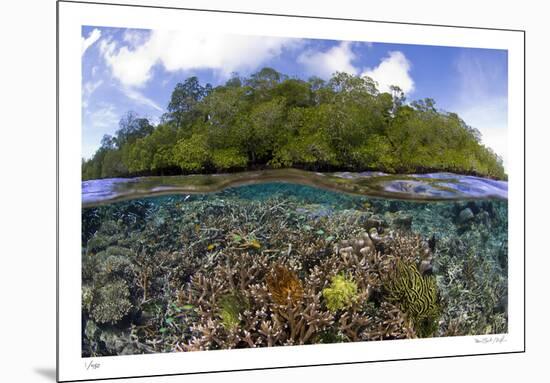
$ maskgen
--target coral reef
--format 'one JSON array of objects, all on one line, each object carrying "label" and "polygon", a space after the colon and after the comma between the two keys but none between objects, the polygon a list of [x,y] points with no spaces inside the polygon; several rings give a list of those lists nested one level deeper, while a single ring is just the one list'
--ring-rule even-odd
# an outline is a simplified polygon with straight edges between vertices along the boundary
[{"label": "coral reef", "polygon": [[[131,201],[83,210],[82,287],[83,356],[92,356],[273,346],[497,333],[507,331],[507,279],[506,205],[495,202],[428,204],[358,198],[303,188],[300,192],[277,185],[277,191],[241,188],[210,196],[173,196]],[[465,221],[456,219],[467,207],[474,216]]]}]

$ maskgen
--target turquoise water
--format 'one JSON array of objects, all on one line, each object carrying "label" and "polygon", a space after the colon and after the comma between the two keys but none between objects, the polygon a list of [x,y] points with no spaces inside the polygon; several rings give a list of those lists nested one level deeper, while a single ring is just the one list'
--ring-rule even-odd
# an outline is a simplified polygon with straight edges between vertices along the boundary
[{"label": "turquoise water", "polygon": [[[507,251],[508,215],[506,199],[455,200],[420,202],[346,194],[292,183],[274,182],[227,188],[216,193],[164,195],[82,208],[82,356],[94,356],[232,348],[412,338],[503,333],[507,331]],[[434,291],[434,296],[425,296],[421,307],[394,292],[400,262],[411,264],[417,279]],[[289,330],[289,325],[268,336],[262,323],[273,329],[289,319],[281,311],[282,304],[294,308],[298,317],[306,313],[317,320],[316,327]],[[347,281],[350,293],[335,300],[337,274]],[[351,331],[342,323],[351,312],[359,318]],[[284,299],[278,302],[277,287],[288,282]],[[393,326],[390,332],[380,331],[380,323],[389,323]],[[247,269],[247,277],[240,270],[244,264]]]},{"label": "turquoise water", "polygon": [[393,198],[414,200],[449,201],[464,199],[507,199],[508,188],[507,181],[493,180],[479,177],[446,173],[412,174],[393,175],[377,172],[347,172],[325,173],[311,172],[294,169],[273,169],[225,174],[185,175],[181,176],[96,179],[82,182],[82,206],[89,206],[146,196],[169,194],[210,193],[247,184],[259,185],[263,183],[270,184],[276,182],[287,182],[345,193],[375,197]]}]

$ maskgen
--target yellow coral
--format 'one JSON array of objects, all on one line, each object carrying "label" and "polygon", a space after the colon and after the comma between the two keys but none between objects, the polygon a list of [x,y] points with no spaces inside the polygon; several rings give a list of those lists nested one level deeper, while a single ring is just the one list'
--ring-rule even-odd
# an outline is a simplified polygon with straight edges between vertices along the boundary
[{"label": "yellow coral", "polygon": [[351,278],[347,278],[343,275],[336,275],[331,280],[330,286],[322,290],[323,297],[325,298],[327,308],[332,311],[337,311],[345,308],[351,305],[357,298],[357,285]]}]

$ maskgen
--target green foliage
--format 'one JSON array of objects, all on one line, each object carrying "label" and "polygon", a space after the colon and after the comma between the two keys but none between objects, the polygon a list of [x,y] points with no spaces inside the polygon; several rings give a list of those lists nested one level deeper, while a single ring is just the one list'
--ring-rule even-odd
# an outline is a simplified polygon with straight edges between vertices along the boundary
[{"label": "green foliage", "polygon": [[322,290],[322,293],[326,303],[327,308],[332,311],[338,311],[350,306],[357,298],[358,293],[357,290],[357,285],[352,279],[342,275],[336,275],[331,280],[330,285]]},{"label": "green foliage", "polygon": [[212,152],[211,156],[211,160],[212,164],[216,169],[221,170],[244,169],[247,164],[247,157],[239,152],[238,148],[228,148],[226,149],[217,149]]},{"label": "green foliage", "polygon": [[384,284],[384,287],[388,295],[388,300],[398,303],[402,309],[414,323],[415,330],[420,337],[427,337],[433,335],[437,330],[437,320],[440,314],[440,309],[437,297],[437,284],[434,276],[422,276],[414,263],[408,263],[398,260],[396,264],[394,272],[389,275]]},{"label": "green foliage", "polygon": [[[149,135],[153,132],[154,128],[146,118],[139,118],[135,112],[128,112],[119,122],[119,128],[116,133],[116,137],[112,138],[109,144],[111,146],[115,145],[120,148],[124,145],[134,143],[137,139],[145,137]],[[101,145],[105,147],[105,144]]]},{"label": "green foliage", "polygon": [[338,72],[327,82],[315,77],[306,81],[288,77],[270,68],[265,68],[247,78],[233,77],[224,85],[213,88],[208,84],[202,86],[196,76],[176,85],[161,123],[156,126],[132,112],[123,117],[114,136],[106,135],[94,156],[82,162],[82,179],[88,179],[140,175],[218,172],[246,169],[292,167],[318,171],[353,171],[376,170],[392,173],[443,171],[481,175],[501,179],[506,178],[501,158],[490,149],[482,145],[480,132],[469,126],[456,114],[437,110],[433,99],[425,99],[407,103],[400,88],[392,87],[390,93],[380,93],[373,79]]},{"label": "green foliage", "polygon": [[103,160],[101,171],[101,178],[112,177],[119,177],[129,173],[127,168],[122,160],[122,152],[117,150],[111,150],[106,152],[105,156]]},{"label": "green foliage", "polygon": [[174,159],[176,164],[185,171],[190,172],[198,172],[205,169],[210,157],[205,136],[200,134],[194,134],[188,139],[183,139],[177,142],[176,146],[174,148]]},{"label": "green foliage", "polygon": [[177,142],[177,131],[173,125],[167,124],[165,125],[160,125],[149,135],[143,138],[137,139],[133,145],[128,145],[122,148],[122,151],[127,154],[123,157],[130,173],[134,174],[139,173],[147,173],[176,166],[173,151],[174,142]]},{"label": "green foliage", "polygon": [[187,79],[182,83],[177,84],[172,94],[168,107],[168,114],[165,116],[167,121],[172,121],[179,127],[187,123],[200,116],[200,112],[198,111],[197,107],[200,102],[211,90],[211,85],[201,86],[197,77],[194,76]]}]

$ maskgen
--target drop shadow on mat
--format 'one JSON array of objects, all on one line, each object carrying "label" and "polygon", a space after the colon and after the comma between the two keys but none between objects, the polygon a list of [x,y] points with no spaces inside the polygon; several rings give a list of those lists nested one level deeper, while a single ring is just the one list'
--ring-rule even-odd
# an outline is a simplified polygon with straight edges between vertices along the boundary
[{"label": "drop shadow on mat", "polygon": [[35,368],[34,371],[37,374],[51,381],[55,382],[56,380],[56,369],[54,368]]}]

